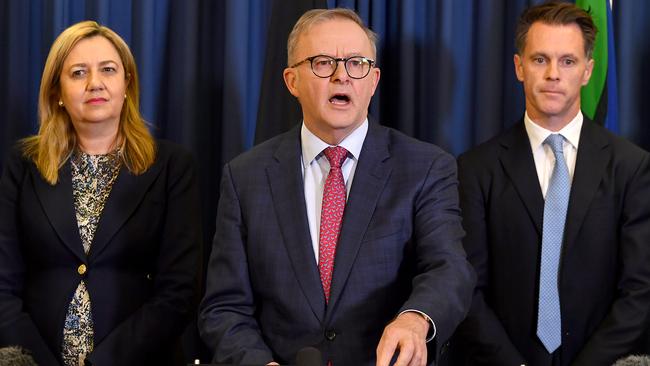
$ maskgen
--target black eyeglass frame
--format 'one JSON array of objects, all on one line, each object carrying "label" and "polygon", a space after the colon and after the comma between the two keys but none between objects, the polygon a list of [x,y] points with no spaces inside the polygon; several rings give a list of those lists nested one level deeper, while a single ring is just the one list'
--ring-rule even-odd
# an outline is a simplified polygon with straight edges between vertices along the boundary
[{"label": "black eyeglass frame", "polygon": [[[362,79],[368,76],[371,70],[376,65],[376,61],[363,56],[352,56],[345,58],[338,58],[327,55],[318,54],[314,56],[308,57],[303,60],[296,63],[290,66],[290,68],[294,68],[303,64],[309,62],[312,73],[316,76],[320,78],[329,78],[337,72],[339,62],[343,62],[347,74],[350,78],[358,80]],[[328,58],[335,61],[335,67],[330,75],[324,76],[318,75],[315,71],[313,67],[313,60],[319,57],[323,57]],[[347,66],[347,62],[352,59],[361,59],[368,62],[370,66],[368,70],[364,76],[360,77],[356,77],[351,75],[349,71]]]}]

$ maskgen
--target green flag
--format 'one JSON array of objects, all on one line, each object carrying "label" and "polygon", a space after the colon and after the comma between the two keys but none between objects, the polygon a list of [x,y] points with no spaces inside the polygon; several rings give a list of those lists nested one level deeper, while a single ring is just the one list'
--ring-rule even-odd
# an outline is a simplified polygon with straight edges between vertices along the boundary
[{"label": "green flag", "polygon": [[588,84],[581,89],[581,104],[582,110],[590,119],[594,120],[596,116],[596,112],[602,96],[605,91],[605,84],[607,79],[608,61],[608,42],[607,5],[607,0],[576,0],[576,5],[584,9],[589,11],[598,30],[596,38],[593,57],[595,62],[591,78]]},{"label": "green flag", "polygon": [[617,79],[615,50],[613,30],[613,20],[610,0],[576,0],[577,6],[589,11],[598,30],[594,46],[594,67],[590,81],[581,91],[581,109],[587,117],[616,133],[619,133]]}]

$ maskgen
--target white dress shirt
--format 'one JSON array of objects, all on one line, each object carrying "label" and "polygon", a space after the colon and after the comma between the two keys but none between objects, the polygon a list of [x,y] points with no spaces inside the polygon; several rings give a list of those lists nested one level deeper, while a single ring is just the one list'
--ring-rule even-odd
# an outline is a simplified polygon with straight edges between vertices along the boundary
[{"label": "white dress shirt", "polygon": [[550,134],[557,133],[561,134],[564,138],[563,145],[563,151],[571,181],[574,174],[581,129],[583,124],[583,115],[580,110],[572,121],[559,131],[555,132],[546,129],[540,126],[530,119],[526,111],[524,119],[525,126],[533,154],[536,169],[539,182],[543,196],[545,199],[548,187],[555,163],[555,157],[551,147],[543,143]]},{"label": "white dress shirt", "polygon": [[[318,264],[319,252],[319,235],[323,192],[325,181],[330,169],[329,162],[323,153],[324,149],[331,146],[312,133],[303,122],[301,130],[302,168],[304,184],[304,192],[310,231],[315,258]],[[362,124],[337,145],[345,148],[348,152],[348,157],[344,162],[341,168],[346,188],[346,201],[349,194],[359,157],[368,129],[368,120],[366,119]]]}]

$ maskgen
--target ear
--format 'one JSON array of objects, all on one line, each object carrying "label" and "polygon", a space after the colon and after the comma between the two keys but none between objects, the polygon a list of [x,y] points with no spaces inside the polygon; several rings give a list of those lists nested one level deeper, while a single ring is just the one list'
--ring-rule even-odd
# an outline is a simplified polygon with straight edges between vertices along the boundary
[{"label": "ear", "polygon": [[55,92],[51,92],[51,95],[52,99],[58,108],[58,101],[62,101],[64,97],[60,83],[56,91]]},{"label": "ear", "polygon": [[582,85],[586,85],[589,81],[593,70],[595,60],[592,57],[587,63],[583,76]]},{"label": "ear", "polygon": [[513,58],[514,67],[517,78],[520,82],[524,82],[524,76],[522,60],[519,54],[515,54]]},{"label": "ear", "polygon": [[288,68],[290,67],[284,69],[283,74],[284,81],[289,91],[294,97],[299,98],[299,92],[297,87],[299,76],[297,70],[294,68]]},{"label": "ear", "polygon": [[379,68],[375,67],[373,69],[372,67],[370,74],[367,76],[372,78],[372,91],[371,95],[374,95],[376,89],[378,85],[378,83],[380,79],[380,75],[381,73]]}]

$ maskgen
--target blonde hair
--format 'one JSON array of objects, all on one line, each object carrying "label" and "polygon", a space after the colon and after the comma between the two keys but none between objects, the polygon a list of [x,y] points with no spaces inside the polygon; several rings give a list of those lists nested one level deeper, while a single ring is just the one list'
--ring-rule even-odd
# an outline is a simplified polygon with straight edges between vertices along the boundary
[{"label": "blonde hair", "polygon": [[301,16],[294,26],[288,38],[287,47],[287,65],[289,66],[297,61],[293,60],[296,47],[300,36],[315,25],[325,21],[336,19],[345,19],[350,20],[359,25],[366,34],[371,44],[373,53],[372,57],[376,57],[377,42],[378,40],[377,34],[371,30],[364,24],[362,19],[352,10],[345,8],[336,8],[332,9],[313,9],[308,11]]},{"label": "blonde hair", "polygon": [[156,151],[155,143],[139,110],[139,84],[135,60],[126,42],[112,30],[93,21],[82,21],[67,28],[56,38],[50,50],[44,68],[40,86],[38,109],[40,127],[37,135],[31,136],[22,140],[23,155],[32,160],[45,180],[54,186],[57,182],[59,169],[67,160],[77,145],[77,138],[69,114],[57,104],[61,97],[60,78],[64,62],[71,51],[80,40],[100,36],[105,38],[116,48],[124,67],[126,82],[126,98],[121,111],[118,133],[118,139],[122,162],[131,173],[138,175],[146,171],[154,163]]}]

